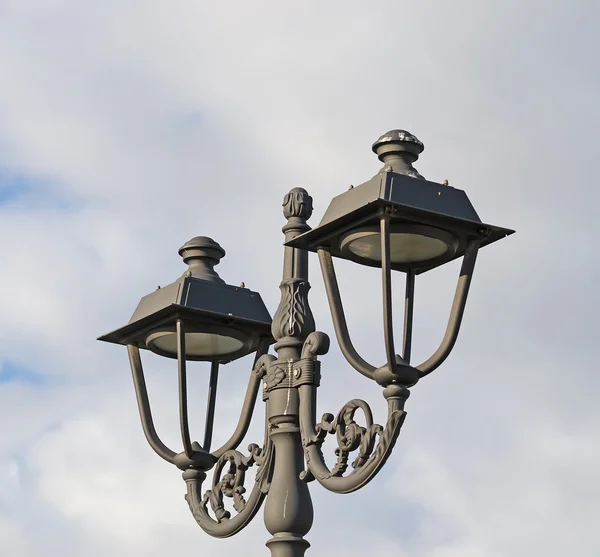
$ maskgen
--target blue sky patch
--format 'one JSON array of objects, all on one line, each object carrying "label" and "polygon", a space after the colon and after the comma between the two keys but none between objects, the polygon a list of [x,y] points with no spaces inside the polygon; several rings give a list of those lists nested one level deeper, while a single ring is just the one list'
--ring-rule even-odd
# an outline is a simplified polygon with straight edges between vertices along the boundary
[{"label": "blue sky patch", "polygon": [[35,207],[40,207],[62,210],[72,208],[72,204],[67,200],[59,196],[54,181],[48,178],[42,176],[29,174],[0,167],[0,206],[5,205],[25,199]]},{"label": "blue sky patch", "polygon": [[47,383],[47,378],[42,374],[11,362],[3,362],[0,368],[0,384],[4,383],[21,382],[36,385],[43,385]]},{"label": "blue sky patch", "polygon": [[31,193],[33,189],[31,183],[22,176],[11,173],[0,169],[0,204],[6,203],[14,200],[18,198]]}]

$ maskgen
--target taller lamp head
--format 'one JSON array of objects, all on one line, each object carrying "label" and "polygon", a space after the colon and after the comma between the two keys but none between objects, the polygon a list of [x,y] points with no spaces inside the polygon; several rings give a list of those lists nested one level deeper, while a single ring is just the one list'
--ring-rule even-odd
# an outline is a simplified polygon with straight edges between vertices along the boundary
[{"label": "taller lamp head", "polygon": [[373,149],[384,166],[372,179],[333,198],[318,226],[290,241],[286,245],[312,251],[324,249],[336,257],[375,267],[381,267],[381,251],[380,220],[382,215],[389,214],[390,256],[392,269],[400,271],[414,270],[417,275],[464,255],[470,238],[481,238],[480,248],[515,232],[509,229],[483,223],[477,214],[464,191],[448,185],[425,180],[413,167],[425,145],[412,134],[404,130],[391,130],[380,137],[373,145]]}]

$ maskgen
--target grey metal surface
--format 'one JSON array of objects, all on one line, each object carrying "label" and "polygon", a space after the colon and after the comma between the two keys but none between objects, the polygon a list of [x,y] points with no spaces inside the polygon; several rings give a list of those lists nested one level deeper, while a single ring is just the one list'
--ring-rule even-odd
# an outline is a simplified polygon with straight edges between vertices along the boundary
[{"label": "grey metal surface", "polygon": [[185,327],[182,320],[178,319],[176,324],[177,336],[178,372],[179,407],[180,423],[180,431],[185,455],[191,460],[193,457],[193,453],[192,442],[190,436],[188,414],[187,387],[187,383],[185,331]]},{"label": "grey metal surface", "polygon": [[[227,285],[217,274],[214,267],[226,252],[212,239],[205,237],[196,237],[186,243],[178,252],[189,266],[185,273],[174,282],[143,297],[128,324],[99,338],[99,340],[147,349],[147,338],[152,331],[172,330],[175,334],[178,321],[183,321],[188,332],[204,332],[234,337],[242,342],[243,348],[226,358],[212,358],[218,361],[229,361],[243,356],[256,350],[261,339],[271,339],[271,317],[259,294],[244,287]],[[176,357],[176,354],[162,353],[166,357]],[[197,357],[202,360],[211,358]]]},{"label": "grey metal surface", "polygon": [[[219,362],[212,362],[203,446],[191,440],[189,430],[185,346],[189,315],[172,309],[174,291],[190,279],[218,287],[217,293],[233,288],[223,284],[213,268],[225,251],[207,237],[196,237],[180,249],[194,276],[185,276],[170,290],[147,301],[133,321],[138,330],[124,328],[101,339],[127,344],[143,431],[151,447],[159,456],[182,470],[187,487],[186,499],[195,522],[210,536],[230,537],[247,526],[264,504],[264,522],[272,537],[267,541],[272,557],[302,557],[310,545],[305,538],[314,520],[309,485],[313,480],[334,493],[355,492],[372,480],[390,457],[406,416],[404,407],[412,386],[439,366],[451,352],[458,335],[479,247],[491,240],[472,224],[482,226],[462,191],[444,209],[449,217],[455,227],[466,220],[457,214],[475,219],[463,228],[461,252],[464,257],[445,335],[437,351],[419,366],[410,366],[415,279],[421,268],[406,269],[402,355],[396,354],[393,321],[390,240],[391,225],[399,218],[388,203],[382,211],[379,196],[363,207],[352,209],[344,216],[334,216],[323,226],[360,225],[366,214],[380,229],[384,338],[381,346],[386,362],[378,368],[363,360],[350,340],[333,262],[336,247],[318,242],[329,234],[312,236],[307,222],[312,212],[312,199],[303,188],[294,188],[284,197],[285,237],[281,300],[271,323],[264,311],[254,323],[256,342],[251,346],[256,353],[238,423],[230,438],[218,449],[211,451]],[[328,352],[330,340],[325,333],[317,331],[309,304],[308,249],[317,250],[338,343],[347,362],[360,373],[380,385],[387,409],[386,424],[375,424],[370,406],[361,399],[350,399],[336,414],[326,413],[318,421],[316,406],[321,366],[320,357]],[[138,336],[147,326],[142,320],[154,316],[168,309],[176,330],[182,451],[177,453],[162,443],[155,431],[141,363]],[[373,145],[384,165],[379,177],[386,190],[386,204],[415,187],[429,187],[423,177],[406,178],[416,172],[412,165],[424,147],[420,141],[404,130],[391,130]],[[263,444],[250,444],[246,453],[238,450],[248,430],[261,384],[266,413]],[[324,443],[329,436],[337,441],[335,465],[329,467],[323,453]],[[214,314],[198,312],[191,326],[196,329],[215,326]],[[369,198],[369,186],[347,197],[359,205]],[[254,485],[248,494],[245,486],[246,472],[256,469]],[[244,312],[244,302],[236,306],[237,294],[227,299],[236,315]],[[219,323],[222,334],[230,334],[240,322]],[[431,226],[431,214],[418,221],[418,212],[412,213],[416,223]],[[419,203],[424,206],[428,193],[418,192]],[[275,355],[268,354],[269,344],[275,339]],[[202,300],[210,288],[204,290],[193,300]],[[402,183],[393,194],[393,180]],[[204,487],[211,469],[213,479]],[[496,228],[497,234],[513,232]],[[147,302],[153,311],[144,309]]]},{"label": "grey metal surface", "polygon": [[415,278],[415,274],[414,270],[409,270],[406,274],[405,299],[404,327],[403,338],[402,358],[406,363],[410,364],[412,347],[412,328],[413,324],[414,302]]},{"label": "grey metal surface", "polygon": [[446,330],[444,337],[439,347],[431,357],[416,367],[421,372],[421,376],[427,375],[436,369],[449,355],[457,339],[465,308],[470,285],[479,248],[479,242],[473,239],[469,244],[465,254],[461,268]]},{"label": "grey metal surface", "polygon": [[[412,135],[402,130],[392,130],[380,138],[373,146],[385,166],[370,180],[339,195],[332,200],[319,225],[315,228],[293,239],[287,245],[316,252],[320,249],[326,249],[335,257],[359,261],[341,249],[341,242],[345,234],[358,228],[379,225],[381,214],[390,214],[390,224],[404,224],[423,225],[439,229],[454,236],[458,244],[457,250],[431,264],[392,264],[392,270],[403,271],[413,270],[418,274],[425,272],[449,261],[463,256],[471,239],[480,238],[480,247],[484,247],[513,233],[513,230],[482,222],[464,191],[451,186],[424,180],[412,167],[416,152],[423,149],[421,142],[411,140]],[[362,264],[379,267],[379,262],[358,261]]]},{"label": "grey metal surface", "polygon": [[361,357],[352,344],[346,321],[332,257],[330,253],[323,249],[319,249],[318,253],[321,265],[321,268],[335,331],[340,348],[344,356],[350,365],[360,373],[369,379],[373,379],[373,373],[376,368]]},{"label": "grey metal surface", "polygon": [[219,362],[212,362],[209,383],[207,408],[205,422],[205,428],[204,441],[202,446],[205,451],[209,452],[211,447],[214,423],[214,417],[216,406],[216,400],[218,380],[219,370]]}]

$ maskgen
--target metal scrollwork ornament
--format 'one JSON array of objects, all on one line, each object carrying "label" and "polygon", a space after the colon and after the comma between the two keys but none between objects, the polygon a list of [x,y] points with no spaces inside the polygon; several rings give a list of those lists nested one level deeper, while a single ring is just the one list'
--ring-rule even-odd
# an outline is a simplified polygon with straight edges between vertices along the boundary
[{"label": "metal scrollwork ornament", "polygon": [[[205,508],[209,502],[218,522],[228,519],[232,516],[224,507],[224,497],[233,498],[233,508],[239,513],[243,511],[247,503],[244,497],[246,490],[244,486],[245,474],[248,469],[255,464],[260,465],[255,482],[262,493],[267,493],[269,485],[269,476],[265,472],[268,468],[260,468],[270,456],[271,443],[267,443],[267,451],[263,451],[257,444],[251,444],[248,448],[250,455],[246,456],[236,450],[228,451],[220,457],[215,466],[212,489],[206,492],[202,501]],[[225,475],[221,476],[228,463],[229,467]]]},{"label": "metal scrollwork ornament", "polygon": [[[331,472],[331,476],[342,476],[348,468],[348,458],[350,453],[359,449],[359,454],[351,465],[354,469],[359,468],[365,464],[373,450],[377,438],[383,430],[382,426],[373,423],[372,413],[368,404],[364,400],[354,399],[349,402],[343,407],[335,418],[332,414],[325,414],[316,429],[316,435],[309,441],[321,448],[327,434],[335,434],[339,445],[335,451],[338,460]],[[366,422],[366,427],[359,426],[354,420],[355,411],[359,409],[363,411]]]},{"label": "metal scrollwork ornament", "polygon": [[[324,414],[320,422],[316,425],[314,401],[316,385],[303,385],[299,388],[300,402],[300,426],[307,467],[301,477],[306,481],[316,480],[329,490],[339,493],[348,493],[359,489],[371,480],[386,462],[395,444],[406,415],[403,409],[404,403],[409,395],[408,389],[398,385],[391,385],[385,388],[383,393],[388,403],[388,417],[385,427],[374,423],[371,408],[364,400],[354,399],[345,404],[335,417],[329,413]],[[305,342],[303,353],[316,359],[317,354],[326,354],[329,340],[325,334],[317,332],[309,336]],[[332,470],[327,467],[322,451],[323,444],[328,434],[336,435],[338,445],[335,451],[337,460]],[[357,410],[361,410],[365,418],[365,425],[361,426],[354,419]],[[353,462],[349,465],[350,454],[355,451],[359,451]],[[350,465],[353,469],[348,475],[344,476]]]},{"label": "metal scrollwork ornament", "polygon": [[[248,448],[250,454],[246,456],[236,450],[229,450],[222,455],[216,463],[213,475],[212,487],[200,498],[201,485],[206,476],[205,472],[194,469],[187,470],[182,476],[188,485],[188,492],[185,497],[193,517],[203,530],[216,537],[229,537],[247,525],[259,509],[270,487],[273,458],[272,442],[267,440],[264,449],[253,443]],[[254,485],[249,497],[245,498],[246,490],[245,485],[246,471],[254,465],[258,466]],[[233,499],[233,507],[238,514],[233,517],[225,507],[225,498]],[[209,504],[216,519],[211,518],[208,509]]]}]

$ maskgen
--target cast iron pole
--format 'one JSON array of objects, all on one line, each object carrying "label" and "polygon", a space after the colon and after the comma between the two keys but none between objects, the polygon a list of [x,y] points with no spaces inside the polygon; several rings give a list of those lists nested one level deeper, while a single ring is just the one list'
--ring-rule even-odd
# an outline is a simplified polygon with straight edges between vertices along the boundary
[{"label": "cast iron pole", "polygon": [[[285,246],[283,278],[280,285],[281,301],[273,319],[272,332],[278,357],[274,364],[287,365],[289,381],[283,381],[280,388],[268,392],[267,410],[270,433],[275,449],[273,475],[264,510],[265,524],[272,537],[267,543],[273,557],[302,557],[310,544],[304,538],[312,526],[313,518],[313,507],[308,485],[299,478],[305,466],[299,423],[299,400],[297,388],[292,387],[293,363],[301,359],[301,350],[306,337],[315,330],[314,320],[308,303],[308,252]],[[312,212],[312,199],[303,188],[294,188],[284,197],[283,210],[287,222],[283,229],[286,242],[311,228],[306,223]]]}]

